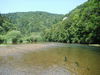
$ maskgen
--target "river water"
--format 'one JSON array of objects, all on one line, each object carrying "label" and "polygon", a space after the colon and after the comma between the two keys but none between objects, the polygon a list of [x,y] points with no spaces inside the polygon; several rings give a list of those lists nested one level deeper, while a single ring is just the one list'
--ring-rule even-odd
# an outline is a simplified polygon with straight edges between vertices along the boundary
[{"label": "river water", "polygon": [[75,44],[59,44],[55,43],[52,45],[49,44],[48,47],[45,47],[35,51],[31,51],[23,53],[14,54],[5,56],[0,56],[0,75],[100,75],[100,47],[94,47],[85,45]]}]

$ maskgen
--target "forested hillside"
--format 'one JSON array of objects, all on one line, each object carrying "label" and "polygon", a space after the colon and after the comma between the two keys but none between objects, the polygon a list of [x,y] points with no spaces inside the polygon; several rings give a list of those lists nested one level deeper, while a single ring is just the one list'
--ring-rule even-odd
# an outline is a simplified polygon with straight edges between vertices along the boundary
[{"label": "forested hillside", "polygon": [[49,28],[53,25],[51,24],[56,24],[58,22],[62,20],[63,16],[64,15],[58,14],[53,14],[45,12],[41,12],[37,11],[39,12],[18,12],[14,13],[2,14],[0,16],[0,43],[22,43],[23,41],[26,42],[30,42],[43,41],[43,39],[41,35],[41,34],[43,31],[44,30]]},{"label": "forested hillside", "polygon": [[77,7],[68,14],[66,14],[64,19],[62,20],[64,21],[58,22],[57,24],[51,25],[53,26],[49,29],[46,29],[43,34],[45,36],[44,38],[48,41],[62,42],[71,43],[100,43],[100,0],[88,0],[88,1],[81,5]]},{"label": "forested hillside", "polygon": [[17,28],[17,30],[21,31],[23,34],[28,34],[34,32],[39,32],[47,28],[51,27],[52,24],[55,24],[62,19],[63,15],[53,14],[50,13],[37,11],[38,12],[21,12],[13,13],[5,14],[3,15],[10,19],[13,24],[16,24]]}]

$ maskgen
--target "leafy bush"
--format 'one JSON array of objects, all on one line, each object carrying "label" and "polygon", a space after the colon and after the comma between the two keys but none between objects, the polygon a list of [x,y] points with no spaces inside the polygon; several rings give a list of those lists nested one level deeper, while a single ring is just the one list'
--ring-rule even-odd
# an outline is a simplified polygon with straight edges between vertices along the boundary
[{"label": "leafy bush", "polygon": [[24,37],[27,42],[30,43],[43,41],[43,40],[41,36],[40,32],[34,32],[29,35],[30,36]]},{"label": "leafy bush", "polygon": [[11,30],[13,31],[9,31],[6,35],[6,38],[9,43],[9,41],[12,42],[14,44],[18,43],[18,42],[21,37],[21,32],[16,30]]}]

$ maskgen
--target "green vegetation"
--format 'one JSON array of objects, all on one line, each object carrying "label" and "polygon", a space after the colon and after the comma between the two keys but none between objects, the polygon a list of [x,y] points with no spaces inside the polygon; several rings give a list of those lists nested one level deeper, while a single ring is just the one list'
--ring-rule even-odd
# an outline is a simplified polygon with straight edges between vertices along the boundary
[{"label": "green vegetation", "polygon": [[20,31],[12,30],[13,31],[9,31],[6,35],[7,42],[8,41],[12,41],[13,44],[19,43],[17,42],[20,41],[21,36],[21,32]]},{"label": "green vegetation", "polygon": [[52,24],[55,24],[63,18],[63,15],[51,14],[52,13],[42,12],[36,11],[38,12],[20,12],[14,13],[4,14],[2,15],[8,17],[11,21],[12,23],[16,25],[17,30],[21,31],[21,33],[25,34],[28,35],[26,34],[31,34],[33,32],[41,32],[41,31],[50,27],[51,27]]},{"label": "green vegetation", "polygon": [[1,16],[1,13],[0,15],[0,44],[3,43],[7,43],[6,38],[7,38],[6,35],[8,31],[15,30],[16,29],[14,24],[12,24],[10,20],[8,18]]},{"label": "green vegetation", "polygon": [[64,20],[56,24],[52,25],[52,27],[51,28],[46,30],[43,32],[44,38],[48,41],[62,42],[71,43],[99,43],[100,45],[100,17],[99,15],[100,11],[99,7],[100,9],[100,1],[98,0],[90,0],[88,1],[83,4],[79,6],[73,10],[68,14],[66,14],[64,19],[62,19]]},{"label": "green vegetation", "polygon": [[41,34],[43,30],[50,28],[52,24],[56,24],[57,22],[62,20],[63,16],[64,15],[58,14],[60,15],[56,14],[53,14],[45,12],[16,12],[18,13],[14,13],[2,14],[0,16],[0,41],[1,45],[3,43],[11,43],[15,44],[20,43],[28,43],[39,42],[44,40]]},{"label": "green vegetation", "polygon": [[21,12],[5,14],[0,15],[0,43],[5,43],[9,42],[9,40],[13,43],[30,43],[40,41],[50,41],[57,42],[74,43],[79,43],[92,44],[90,43],[100,44],[100,15],[99,17],[100,9],[99,11],[100,5],[100,1],[98,0],[88,0],[88,1],[81,5],[77,7],[68,14],[64,15],[66,16],[56,14],[52,14],[45,12]]}]

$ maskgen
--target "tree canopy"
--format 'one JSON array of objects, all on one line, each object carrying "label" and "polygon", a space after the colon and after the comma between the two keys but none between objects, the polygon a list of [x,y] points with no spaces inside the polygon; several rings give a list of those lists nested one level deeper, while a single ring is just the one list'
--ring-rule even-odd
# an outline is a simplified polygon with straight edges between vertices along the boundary
[{"label": "tree canopy", "polygon": [[99,16],[100,10],[100,1],[98,0],[90,0],[81,5],[77,7],[68,14],[66,14],[64,19],[60,22],[56,24],[52,25],[53,26],[49,29],[47,30],[49,31],[44,31],[44,34],[42,35],[46,35],[43,37],[45,38],[49,41],[65,42],[68,43],[100,43],[100,14]]},{"label": "tree canopy", "polygon": [[[9,42],[10,39],[10,42],[15,43],[19,42],[19,41],[23,42],[24,41],[31,42],[31,43],[35,41],[41,41],[43,40],[41,35],[40,35],[42,31],[51,27],[53,25],[51,24],[56,24],[57,22],[62,20],[63,16],[62,14],[53,14],[45,12],[41,12],[37,11],[39,12],[18,12],[14,13],[2,14],[0,16],[0,39],[1,43],[6,42],[4,41]],[[20,35],[21,35],[20,37],[16,37]],[[2,38],[5,37],[5,39]]]}]

